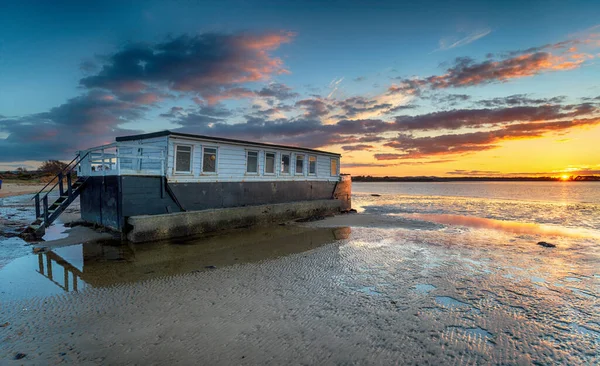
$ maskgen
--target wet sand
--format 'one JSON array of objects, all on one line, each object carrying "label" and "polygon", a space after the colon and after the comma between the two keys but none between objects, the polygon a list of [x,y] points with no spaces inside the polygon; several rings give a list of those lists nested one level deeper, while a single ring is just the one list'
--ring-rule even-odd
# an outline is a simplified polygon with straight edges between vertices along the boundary
[{"label": "wet sand", "polygon": [[[12,288],[5,289],[0,312],[0,336],[0,359],[9,364],[214,364],[526,364],[598,364],[600,341],[600,271],[600,249],[594,239],[579,236],[559,237],[556,232],[512,231],[492,221],[463,222],[473,227],[444,224],[449,218],[393,216],[368,213],[335,216],[321,221],[245,231],[194,240],[130,247],[86,245],[53,249],[55,263],[69,269],[71,282],[75,272],[81,281],[76,293],[72,287],[45,295],[37,293],[10,299],[9,293],[24,294]],[[39,282],[41,286],[57,286],[47,281],[46,253],[19,258],[3,269]],[[53,280],[60,285],[63,272],[53,265]],[[541,240],[559,243],[556,248],[544,248],[535,244]],[[81,264],[68,255],[74,250],[81,254]],[[12,360],[18,352],[26,355],[22,360]],[[19,270],[18,265],[28,268],[28,273]]]},{"label": "wet sand", "polygon": [[28,194],[34,194],[41,190],[45,185],[45,183],[42,184],[38,183],[3,183],[0,192],[0,198],[10,197],[12,196]]}]

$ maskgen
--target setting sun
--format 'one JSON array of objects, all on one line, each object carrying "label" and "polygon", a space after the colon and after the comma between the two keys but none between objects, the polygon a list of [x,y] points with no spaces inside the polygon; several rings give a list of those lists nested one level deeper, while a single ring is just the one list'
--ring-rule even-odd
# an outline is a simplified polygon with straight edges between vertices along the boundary
[{"label": "setting sun", "polygon": [[567,175],[563,175],[559,178],[561,178],[561,180],[568,180],[569,178],[569,176]]}]

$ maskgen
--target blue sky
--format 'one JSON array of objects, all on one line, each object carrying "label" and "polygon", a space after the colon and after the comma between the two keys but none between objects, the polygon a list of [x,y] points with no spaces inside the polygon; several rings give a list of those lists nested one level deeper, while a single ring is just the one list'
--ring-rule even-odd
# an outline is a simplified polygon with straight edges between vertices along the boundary
[{"label": "blue sky", "polygon": [[[508,139],[538,139],[584,127],[596,134],[597,98],[600,94],[598,61],[600,3],[592,1],[433,1],[411,2],[385,1],[292,1],[68,2],[26,1],[3,3],[0,19],[3,29],[0,38],[0,169],[34,165],[48,158],[66,159],[77,149],[112,140],[116,135],[171,129],[317,147],[345,152],[344,164],[354,173],[371,169],[374,175],[390,167],[412,172],[425,171],[443,175],[450,168],[438,166],[442,160],[456,170],[474,171],[472,156],[501,148]],[[524,107],[552,109],[554,113],[541,119],[528,117],[482,123],[495,109]],[[180,59],[193,54],[186,62],[195,63],[182,79],[181,64],[158,56],[168,42],[189,48],[174,56]],[[450,129],[442,123],[427,125],[432,115],[444,119],[452,110],[475,116]],[[144,50],[148,69],[140,71],[118,57],[133,49]],[[507,135],[494,130],[525,122],[533,124],[527,134]],[[445,136],[459,134],[460,145],[446,145],[446,150],[426,147],[424,137],[438,137],[435,144],[453,144]],[[518,104],[499,103],[485,105],[477,102],[520,95]],[[598,163],[584,158],[567,165],[593,171]],[[587,119],[584,124],[542,126],[538,122],[563,122],[568,118]],[[492,138],[465,143],[474,131],[492,133]],[[309,133],[315,130],[330,131],[332,139],[316,139]],[[509,164],[500,164],[488,171],[510,173]],[[408,116],[424,126],[406,128]],[[411,79],[419,85],[405,86]]]}]

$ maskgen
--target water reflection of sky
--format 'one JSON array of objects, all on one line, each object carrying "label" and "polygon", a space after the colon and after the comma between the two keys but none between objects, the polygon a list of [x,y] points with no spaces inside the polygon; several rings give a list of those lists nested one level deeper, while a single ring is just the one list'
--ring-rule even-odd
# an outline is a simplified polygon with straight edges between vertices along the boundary
[{"label": "water reflection of sky", "polygon": [[[34,297],[44,297],[61,294],[65,292],[65,283],[68,283],[68,288],[72,290],[75,286],[79,291],[86,287],[85,283],[64,266],[48,257],[47,253],[39,253],[26,256],[16,259],[0,269],[0,292],[1,296],[4,300],[11,299],[22,299]],[[75,245],[69,247],[57,248],[54,252],[80,270],[83,270],[83,260],[82,245]],[[72,283],[77,280],[77,284]],[[51,280],[49,276],[51,272]]]}]

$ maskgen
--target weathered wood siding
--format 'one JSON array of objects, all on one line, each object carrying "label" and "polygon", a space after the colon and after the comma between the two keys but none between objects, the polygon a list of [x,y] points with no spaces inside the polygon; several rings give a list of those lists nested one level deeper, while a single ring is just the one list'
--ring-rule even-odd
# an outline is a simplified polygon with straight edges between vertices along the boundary
[{"label": "weathered wood siding", "polygon": [[[259,146],[229,144],[220,142],[204,141],[170,136],[168,139],[167,160],[166,174],[170,182],[221,182],[302,181],[339,181],[339,174],[340,160],[339,155],[319,153],[313,153],[294,149],[270,148]],[[192,173],[187,173],[175,173],[175,148],[177,144],[192,146]],[[204,147],[217,148],[217,173],[202,172],[202,153]],[[246,151],[258,151],[258,173],[246,173],[246,155]],[[276,153],[275,162],[275,174],[265,174],[265,159],[267,151]],[[281,173],[281,154],[290,154],[290,174]],[[309,163],[309,156],[316,156],[317,160],[316,166],[317,170],[315,175],[308,175]],[[295,173],[296,155],[304,156],[303,174]],[[331,159],[337,159],[337,172],[332,177],[330,169]]]}]

